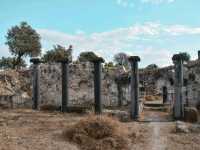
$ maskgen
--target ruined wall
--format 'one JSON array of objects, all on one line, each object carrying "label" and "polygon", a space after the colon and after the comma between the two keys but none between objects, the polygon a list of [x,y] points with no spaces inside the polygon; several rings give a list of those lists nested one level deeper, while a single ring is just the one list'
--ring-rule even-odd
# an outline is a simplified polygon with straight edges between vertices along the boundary
[{"label": "ruined wall", "polygon": [[[168,91],[168,102],[174,102],[174,85],[175,81],[174,76],[174,70],[173,66],[169,66],[169,67],[151,70],[143,70],[140,74],[140,78],[142,85],[145,89],[146,90],[146,94],[159,95],[163,95],[163,90],[162,92],[163,87],[166,87]],[[199,104],[200,104],[200,61],[198,60],[194,60],[196,61],[191,61],[186,64],[184,64],[184,83],[182,91],[183,93],[183,99],[184,103],[189,105],[190,106],[195,106]]]},{"label": "ruined wall", "polygon": [[200,61],[198,60],[196,61],[190,62],[187,66],[186,79],[187,77],[187,86],[186,88],[187,92],[187,96],[189,103],[189,105],[196,105],[200,104]]},{"label": "ruined wall", "polygon": [[31,96],[31,82],[30,77],[31,79],[31,74],[29,70],[3,70],[5,71],[0,71],[0,107],[3,108],[12,108],[29,107],[29,109],[32,105]]},{"label": "ruined wall", "polygon": [[150,69],[146,69],[140,70],[140,79],[141,87],[143,87],[144,93],[143,91],[144,95],[146,95],[148,101],[148,96],[152,97],[150,98],[156,98],[152,100],[162,100],[163,96],[163,89],[164,87],[167,88],[167,102],[170,103],[173,101],[174,97],[174,83],[172,67],[164,67],[166,68]]},{"label": "ruined wall", "polygon": [[[31,107],[32,103],[31,96],[31,76],[31,67],[30,70],[24,70],[18,71],[12,70],[0,71],[0,106],[7,107]],[[69,105],[89,106],[94,104],[94,99],[93,64],[86,62],[82,63],[78,62],[74,62],[69,65]],[[173,103],[174,99],[174,72],[173,67],[169,67],[163,68],[155,70],[140,70],[140,82],[139,86],[141,90],[140,91],[140,99],[141,104],[145,96],[149,94],[154,95],[160,95],[162,99],[162,90],[165,85],[168,90],[168,101]],[[61,64],[57,63],[52,63],[48,64],[40,64],[39,70],[40,82],[40,99],[39,101],[40,105],[44,105],[49,104],[59,106],[61,105],[61,90],[62,81],[61,74]],[[184,66],[184,80],[183,97],[184,103],[188,103],[193,106],[200,103],[200,65],[199,61],[193,61]],[[102,71],[102,101],[104,106],[117,106],[119,102],[118,95],[118,89],[116,81],[116,77],[129,72],[126,72],[119,67],[118,68],[105,70],[105,67]],[[122,93],[122,105],[128,105],[130,102],[130,82],[125,84],[121,85]],[[145,88],[144,92],[142,88]]]},{"label": "ruined wall", "polygon": [[[74,106],[74,105],[89,106],[94,104],[94,94],[93,67],[94,69],[93,64],[92,64],[88,62],[83,62],[85,63],[73,63],[69,65],[69,105]],[[49,104],[59,106],[61,105],[61,93],[62,91],[61,86],[62,82],[61,73],[61,64],[57,63],[52,63],[50,64],[40,64],[40,100],[40,105],[47,105]],[[102,87],[101,91],[102,97],[102,102],[104,106],[117,106],[118,104],[118,94],[117,85],[115,81],[115,71],[108,72],[105,70],[103,70],[102,75]],[[126,85],[122,87],[123,95],[122,105],[126,105],[129,103],[130,99],[129,89],[129,85]]]}]

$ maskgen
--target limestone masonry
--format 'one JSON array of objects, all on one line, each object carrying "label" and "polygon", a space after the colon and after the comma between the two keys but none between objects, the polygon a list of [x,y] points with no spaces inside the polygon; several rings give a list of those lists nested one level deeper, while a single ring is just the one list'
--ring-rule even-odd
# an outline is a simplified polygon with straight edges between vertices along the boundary
[{"label": "limestone masonry", "polygon": [[[31,96],[31,77],[32,79],[31,66],[29,70],[15,71],[14,70],[0,71],[0,105],[4,107],[31,107],[32,103]],[[94,105],[94,92],[93,69],[93,64],[86,62],[74,62],[69,65],[69,106],[90,106]],[[104,106],[109,107],[109,106],[128,105],[130,102],[130,75],[129,70],[125,71],[123,67],[115,67],[117,68],[107,69],[103,68],[102,73],[102,101]],[[141,103],[149,96],[155,96],[162,99],[163,93],[163,89],[167,89],[167,103],[173,103],[174,99],[174,68],[175,67],[171,66],[163,68],[155,69],[140,69],[139,74],[140,80],[139,84],[140,92],[140,99]],[[40,64],[39,69],[40,97],[39,106],[46,105],[54,105],[60,108],[61,104],[61,95],[62,91],[61,86],[62,79],[61,74],[61,63],[50,63],[48,64]],[[184,79],[183,98],[185,103],[192,106],[199,105],[200,101],[200,60],[196,60],[186,63],[184,69]]]}]

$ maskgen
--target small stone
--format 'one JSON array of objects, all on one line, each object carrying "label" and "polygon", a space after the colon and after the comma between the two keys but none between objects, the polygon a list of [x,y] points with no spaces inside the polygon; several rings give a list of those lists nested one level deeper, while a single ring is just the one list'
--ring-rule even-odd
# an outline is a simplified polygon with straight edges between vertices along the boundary
[{"label": "small stone", "polygon": [[189,133],[189,129],[186,123],[179,121],[177,121],[176,124],[176,133]]},{"label": "small stone", "polygon": [[191,124],[190,130],[191,132],[196,133],[200,133],[200,124],[193,124],[192,126]]},{"label": "small stone", "polygon": [[119,121],[124,122],[129,122],[130,121],[130,117],[129,113],[125,111],[115,110],[105,110],[105,112],[106,112],[113,117],[115,117],[119,119]]}]

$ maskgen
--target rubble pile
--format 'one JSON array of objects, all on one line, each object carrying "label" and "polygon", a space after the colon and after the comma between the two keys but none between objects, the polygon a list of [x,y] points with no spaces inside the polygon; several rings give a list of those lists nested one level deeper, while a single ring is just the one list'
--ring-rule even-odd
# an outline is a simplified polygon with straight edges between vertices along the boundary
[{"label": "rubble pile", "polygon": [[22,70],[18,71],[14,70],[3,70],[5,71],[0,71],[0,106],[5,107],[18,107],[18,105],[30,105],[31,101],[31,84],[30,71],[28,70]]}]

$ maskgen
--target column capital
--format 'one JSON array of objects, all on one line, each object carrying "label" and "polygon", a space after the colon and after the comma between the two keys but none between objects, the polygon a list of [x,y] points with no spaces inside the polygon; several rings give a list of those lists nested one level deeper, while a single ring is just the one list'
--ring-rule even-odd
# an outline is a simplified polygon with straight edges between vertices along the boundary
[{"label": "column capital", "polygon": [[32,57],[30,60],[31,63],[35,64],[39,64],[41,62],[40,59],[41,58],[36,57]]},{"label": "column capital", "polygon": [[127,59],[131,62],[139,62],[140,61],[140,57],[138,56],[131,56]]},{"label": "column capital", "polygon": [[177,54],[174,54],[172,58],[172,59],[174,62],[181,61],[188,61],[188,55],[187,57],[186,53],[181,53]]},{"label": "column capital", "polygon": [[173,61],[177,61],[182,60],[181,54],[174,54],[172,58]]}]

